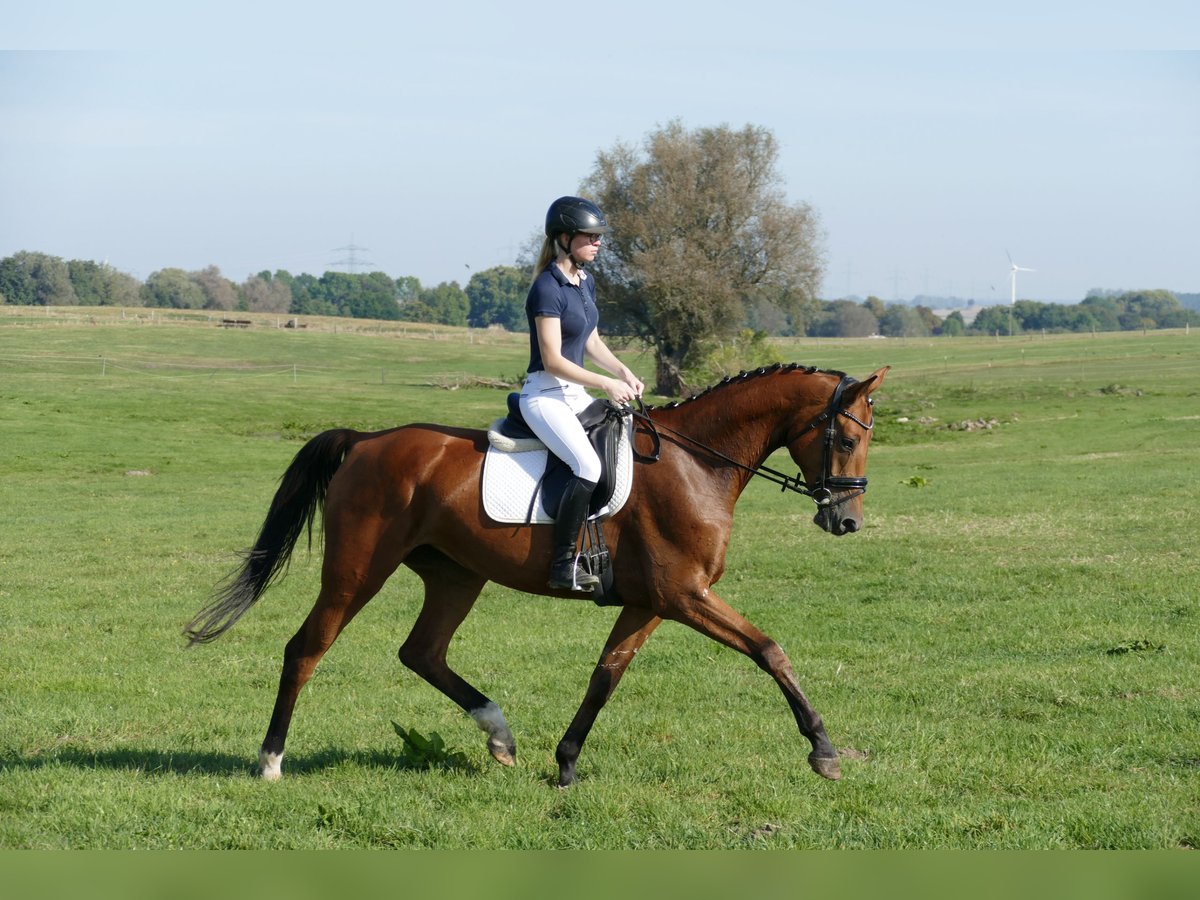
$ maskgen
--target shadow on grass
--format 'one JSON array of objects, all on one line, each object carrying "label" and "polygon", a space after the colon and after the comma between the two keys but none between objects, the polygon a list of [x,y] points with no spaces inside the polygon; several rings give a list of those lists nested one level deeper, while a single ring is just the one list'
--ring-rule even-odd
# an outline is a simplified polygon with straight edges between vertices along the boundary
[{"label": "shadow on grass", "polygon": [[[152,775],[173,775],[258,776],[257,760],[249,756],[193,751],[172,751],[135,747],[128,747],[95,752],[66,748],[61,748],[33,755],[7,754],[0,756],[0,769],[31,771],[55,767],[136,772]],[[398,752],[329,749],[309,755],[285,756],[284,767],[285,777],[317,772],[348,764],[369,768],[404,769],[398,763]]]}]

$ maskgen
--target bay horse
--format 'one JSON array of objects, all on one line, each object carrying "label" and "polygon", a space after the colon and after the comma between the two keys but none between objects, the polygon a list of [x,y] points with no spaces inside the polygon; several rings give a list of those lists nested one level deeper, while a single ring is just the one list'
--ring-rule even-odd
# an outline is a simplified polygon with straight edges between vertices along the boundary
[{"label": "bay horse", "polygon": [[[756,473],[817,501],[814,523],[833,536],[860,530],[868,447],[874,422],[871,395],[883,382],[888,366],[859,382],[840,372],[784,363],[730,378],[689,400],[651,409],[636,418],[635,445],[652,440],[659,448],[657,461],[638,463],[627,504],[603,524],[621,607],[579,708],[556,749],[559,786],[573,784],[580,751],[598,715],[641,646],[664,619],[679,622],[748,656],[777,682],[811,750],[807,760],[816,774],[835,780],[841,777],[840,762],[821,718],[805,696],[782,649],[711,590],[723,573],[737,499]],[[412,424],[374,433],[334,428],[309,440],[283,475],[257,539],[240,567],[184,630],[190,645],[212,641],[232,626],[283,572],[296,543],[307,527],[310,547],[314,518],[322,510],[324,546],[320,590],[311,612],[287,644],[276,702],[258,759],[263,779],[279,779],[284,747],[297,696],[336,637],[403,563],[424,581],[424,604],[399,652],[400,661],[466,711],[487,735],[487,749],[500,764],[515,765],[516,741],[500,708],[447,665],[447,646],[489,580],[529,594],[580,598],[546,586],[552,526],[500,525],[485,516],[479,488],[487,442],[485,431],[431,424]],[[793,478],[765,467],[767,457],[784,446],[801,472]]]}]

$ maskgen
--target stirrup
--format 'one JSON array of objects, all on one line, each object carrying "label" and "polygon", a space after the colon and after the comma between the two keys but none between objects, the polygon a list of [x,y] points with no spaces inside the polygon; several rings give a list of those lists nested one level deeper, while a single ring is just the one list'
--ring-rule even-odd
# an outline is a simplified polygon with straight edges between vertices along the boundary
[{"label": "stirrup", "polygon": [[572,564],[572,570],[569,578],[557,578],[552,570],[548,582],[548,586],[554,589],[590,594],[600,582],[598,578],[585,570],[575,560]]}]

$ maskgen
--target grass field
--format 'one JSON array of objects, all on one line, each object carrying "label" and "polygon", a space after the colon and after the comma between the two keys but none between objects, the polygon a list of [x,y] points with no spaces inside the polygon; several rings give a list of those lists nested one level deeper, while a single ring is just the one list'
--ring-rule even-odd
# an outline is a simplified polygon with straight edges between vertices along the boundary
[{"label": "grass field", "polygon": [[[210,316],[0,308],[0,848],[1190,848],[1200,845],[1200,568],[1194,551],[1200,454],[1200,335],[1172,332],[977,339],[796,341],[780,346],[784,358],[863,376],[884,363],[894,367],[880,392],[864,532],[837,540],[812,527],[809,501],[754,483],[742,498],[721,595],[782,644],[844,758],[841,783],[816,778],[779,689],[747,660],[669,622],[646,645],[592,731],[571,790],[555,790],[554,746],[573,715],[615,611],[488,588],[450,650],[454,666],[502,706],[518,738],[519,766],[508,770],[491,763],[476,725],[395,658],[420,603],[419,581],[403,569],[335,644],[299,701],[280,783],[256,780],[254,761],[275,694],[283,646],[313,603],[320,555],[298,553],[288,576],[218,643],[185,652],[180,630],[257,532],[281,472],[305,438],[333,425],[376,429],[415,420],[482,426],[502,411],[503,391],[474,384],[515,378],[525,366],[526,336],[323,320],[289,330],[262,316],[248,329],[224,329]],[[455,771],[403,769],[393,723],[441,735],[470,765]],[[648,354],[625,355],[644,376],[654,369]]]}]

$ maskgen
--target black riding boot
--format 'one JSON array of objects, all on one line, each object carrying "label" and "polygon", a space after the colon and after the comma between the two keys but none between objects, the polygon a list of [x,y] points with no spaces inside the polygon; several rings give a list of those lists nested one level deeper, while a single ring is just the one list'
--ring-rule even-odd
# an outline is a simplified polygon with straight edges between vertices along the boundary
[{"label": "black riding boot", "polygon": [[589,511],[589,505],[596,483],[575,477],[568,484],[560,501],[554,524],[552,559],[549,580],[550,588],[576,590],[590,593],[593,587],[599,583],[599,579],[583,570],[576,562],[578,538]]}]

